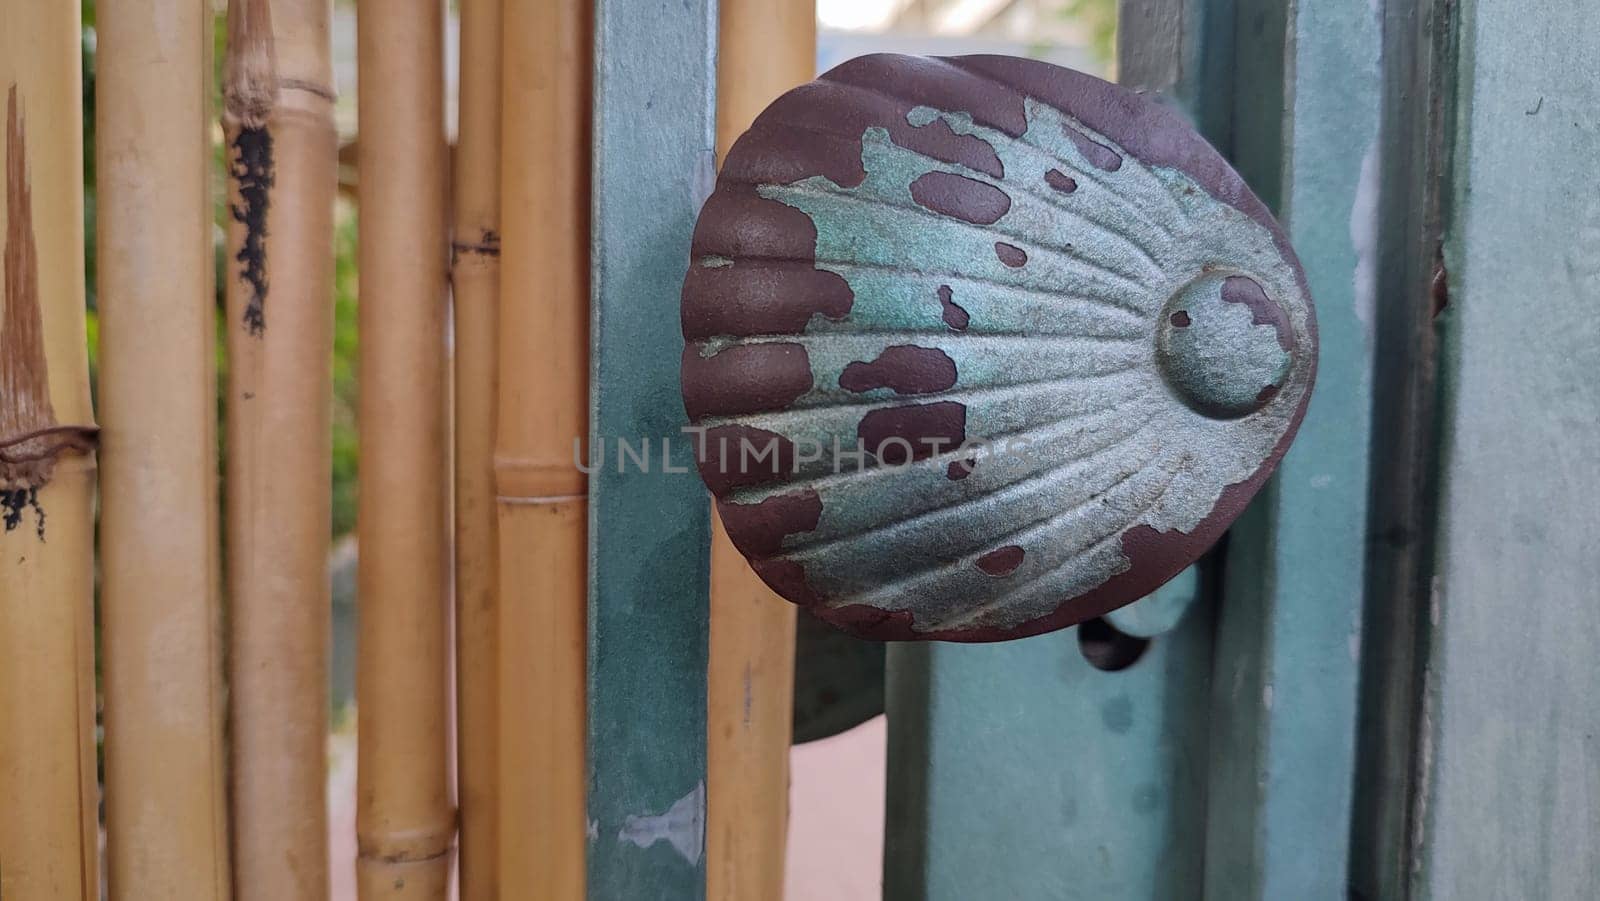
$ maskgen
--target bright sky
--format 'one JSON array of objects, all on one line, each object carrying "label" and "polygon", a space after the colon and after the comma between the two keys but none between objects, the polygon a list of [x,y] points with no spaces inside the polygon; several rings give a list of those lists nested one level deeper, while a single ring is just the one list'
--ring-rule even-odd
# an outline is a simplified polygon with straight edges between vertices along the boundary
[{"label": "bright sky", "polygon": [[818,23],[821,27],[845,30],[883,30],[896,13],[907,4],[907,0],[817,0]]},{"label": "bright sky", "polygon": [[[888,29],[897,15],[918,4],[918,0],[817,0],[818,23],[824,28],[849,31],[882,31]],[[934,33],[954,35],[968,34],[1006,8],[1009,0],[921,0],[923,27]]]}]

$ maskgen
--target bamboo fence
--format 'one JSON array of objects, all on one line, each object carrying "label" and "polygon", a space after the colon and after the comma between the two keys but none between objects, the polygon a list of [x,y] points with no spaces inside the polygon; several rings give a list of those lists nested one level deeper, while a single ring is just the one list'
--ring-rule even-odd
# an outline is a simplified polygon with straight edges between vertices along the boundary
[{"label": "bamboo fence", "polygon": [[497,553],[494,454],[497,384],[500,226],[501,0],[462,0],[460,7],[459,123],[453,170],[452,285],[454,318],[455,460],[455,578],[457,783],[460,808],[459,875],[461,901],[498,900],[498,660]]},{"label": "bamboo fence", "polygon": [[446,290],[448,254],[446,196],[447,152],[444,133],[443,4],[438,0],[366,0],[358,5],[360,268],[360,428],[359,575],[357,879],[360,898],[445,899],[456,827],[449,756],[448,669],[449,432],[447,419]]},{"label": "bamboo fence", "polygon": [[[796,608],[773,595],[731,543],[718,517],[714,517],[711,553],[707,775],[707,898],[713,901],[777,901],[783,897],[795,656]],[[722,0],[719,6],[718,103],[717,137],[719,160],[767,104],[783,92],[810,79],[815,71],[815,0]]]},{"label": "bamboo fence", "polygon": [[[103,436],[93,424],[85,343],[78,12],[74,4],[0,0],[0,91],[6,96],[0,334],[0,550],[18,562],[0,569],[0,898],[93,900],[99,897],[93,634],[95,449],[101,452],[108,897],[317,901],[329,897],[327,774],[333,226],[339,163],[331,44],[332,0],[230,0],[221,115],[226,167],[224,482],[218,492],[215,329],[210,182],[212,10],[206,2],[103,0],[98,11],[99,251]],[[592,6],[591,0],[461,0],[460,129],[453,170],[445,138],[444,2],[362,0],[358,7],[360,268],[361,284],[357,883],[362,900],[450,898],[458,792],[461,900],[584,897],[588,482],[573,460],[588,432]],[[718,525],[713,542],[707,837],[708,898],[724,901],[782,897],[796,614],[756,579]],[[813,72],[814,0],[723,0],[720,23],[719,151],[723,153],[766,103]],[[451,709],[451,584],[454,588],[454,718]],[[447,314],[454,296],[454,366],[448,357]]]},{"label": "bamboo fence", "polygon": [[229,9],[224,118],[230,176],[225,328],[228,359],[226,394],[226,552],[229,611],[229,680],[234,889],[238,901],[298,901],[328,897],[328,854],[326,805],[329,644],[330,415],[332,324],[332,242],[337,142],[333,122],[329,0],[234,0]]},{"label": "bamboo fence", "polygon": [[518,687],[500,694],[501,886],[502,897],[574,901],[584,896],[587,485],[573,463],[573,442],[587,434],[591,12],[586,0],[507,0],[504,9],[503,153],[499,403],[494,471],[499,526],[500,685]]},{"label": "bamboo fence", "polygon": [[0,102],[4,105],[3,192],[0,196],[0,286],[0,552],[6,564],[0,568],[0,898],[87,901],[98,898],[93,647],[93,505],[96,473],[85,333],[80,28],[78,4],[0,0]]},{"label": "bamboo fence", "polygon": [[231,897],[226,803],[217,467],[216,340],[210,171],[213,121],[209,90],[213,16],[205,4],[127,0],[99,4],[97,25],[98,277],[100,347],[102,623],[108,896],[119,901],[153,898],[224,899]]}]

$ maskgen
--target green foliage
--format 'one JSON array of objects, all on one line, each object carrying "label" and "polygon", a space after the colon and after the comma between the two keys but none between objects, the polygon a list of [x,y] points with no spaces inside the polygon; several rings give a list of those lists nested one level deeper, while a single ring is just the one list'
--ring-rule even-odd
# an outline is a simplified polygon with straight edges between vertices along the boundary
[{"label": "green foliage", "polygon": [[[95,0],[82,0],[81,9],[83,23],[81,33],[82,59],[82,127],[84,182],[86,296],[89,312],[97,310],[96,193],[95,114],[96,55]],[[90,342],[91,370],[95,364],[97,342]]]},{"label": "green foliage", "polygon": [[1109,64],[1114,60],[1117,28],[1117,0],[1063,0],[1059,15],[1079,22],[1087,32],[1091,52],[1103,63]]},{"label": "green foliage", "polygon": [[357,316],[358,281],[357,274],[357,214],[354,205],[341,200],[338,207],[335,231],[335,283],[332,433],[332,533],[337,538],[352,531],[356,522],[358,439],[356,408],[358,395],[357,368],[358,349]]}]

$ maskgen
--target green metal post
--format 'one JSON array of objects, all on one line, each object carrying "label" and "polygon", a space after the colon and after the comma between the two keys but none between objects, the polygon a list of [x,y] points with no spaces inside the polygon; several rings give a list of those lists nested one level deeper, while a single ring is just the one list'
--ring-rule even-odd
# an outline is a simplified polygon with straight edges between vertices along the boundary
[{"label": "green metal post", "polygon": [[692,444],[679,430],[686,421],[678,389],[679,334],[678,297],[687,267],[695,214],[711,184],[714,165],[715,7],[712,0],[687,0],[668,9],[647,0],[600,0],[596,12],[593,161],[593,274],[591,458],[602,464],[590,474],[588,897],[597,901],[642,898],[701,898],[705,892],[704,851],[709,513],[703,486],[693,473]]}]

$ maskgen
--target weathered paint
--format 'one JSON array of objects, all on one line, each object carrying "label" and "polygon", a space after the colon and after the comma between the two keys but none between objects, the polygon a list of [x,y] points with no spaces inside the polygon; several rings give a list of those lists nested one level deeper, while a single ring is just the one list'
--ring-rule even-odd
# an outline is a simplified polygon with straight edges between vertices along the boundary
[{"label": "weathered paint", "polygon": [[[1176,113],[1091,77],[1037,62],[995,57],[932,59],[879,55],[853,60],[776,101],[733,148],[695,234],[696,260],[684,289],[684,390],[691,417],[713,436],[700,463],[735,542],[774,588],[827,621],[868,637],[979,641],[1026,636],[1081,621],[1142,596],[1192,562],[1236,515],[1291,439],[1315,369],[1315,322],[1293,255],[1260,203]],[[776,449],[754,464],[746,437]],[[867,451],[854,469],[839,449]]]},{"label": "weathered paint", "polygon": [[706,793],[704,784],[700,783],[688,794],[674,802],[664,813],[657,815],[631,815],[626,817],[617,840],[629,842],[640,848],[648,848],[660,841],[668,842],[690,865],[700,865],[704,846]]},{"label": "weathered paint", "polygon": [[1445,235],[1448,304],[1440,315],[1439,478],[1429,644],[1418,727],[1420,783],[1414,798],[1410,898],[1533,898],[1569,901],[1594,897],[1600,877],[1600,674],[1594,659],[1600,640],[1600,544],[1600,380],[1600,196],[1591,177],[1600,149],[1600,1],[1534,0],[1513,5],[1467,0],[1460,4],[1458,83]]},{"label": "weathered paint", "polygon": [[1428,642],[1433,515],[1438,490],[1435,453],[1439,313],[1447,301],[1441,242],[1450,98],[1454,87],[1455,0],[1397,0],[1384,4],[1384,118],[1381,139],[1365,157],[1350,225],[1360,271],[1370,265],[1375,269],[1369,306],[1358,277],[1357,316],[1370,310],[1374,340],[1373,441],[1368,586],[1362,630],[1349,638],[1349,654],[1362,663],[1359,727],[1351,829],[1350,896],[1354,901],[1409,897],[1415,829],[1412,802],[1418,795],[1419,718]]},{"label": "weathered paint", "polygon": [[[702,897],[705,885],[703,854],[683,851],[703,848],[703,793],[692,818],[671,811],[705,781],[709,515],[703,488],[690,472],[691,443],[679,431],[685,420],[675,385],[681,344],[675,332],[677,289],[684,277],[694,216],[708,188],[714,152],[714,2],[687,0],[669,14],[648,0],[600,0],[596,7],[593,157],[593,279],[591,448],[650,440],[650,467],[605,465],[590,474],[589,731],[587,896],[593,899]],[[661,447],[672,440],[671,471],[664,466]],[[643,841],[663,830],[662,841]]]},{"label": "weathered paint", "polygon": [[[1215,582],[1208,558],[1146,598],[1106,617],[1126,634],[1157,634],[1130,667],[1109,673],[1088,665],[1079,636],[1069,633],[980,648],[897,644],[889,647],[889,812],[885,865],[885,897],[897,901],[1006,897],[1114,901],[1195,897],[1203,883],[1206,764]],[[1165,91],[1221,146],[1226,136],[1231,3],[1155,0],[1147,20],[1129,20],[1124,3],[1121,74],[1134,85]],[[1182,23],[1171,50],[1129,51],[1150,42],[1148,25]],[[1005,833],[974,843],[973,823],[996,824]]]},{"label": "weathered paint", "polygon": [[1233,528],[1228,547],[1215,657],[1205,896],[1220,901],[1346,899],[1358,666],[1349,649],[1359,629],[1365,573],[1372,346],[1363,306],[1372,295],[1371,243],[1359,241],[1376,209],[1362,194],[1363,163],[1377,139],[1381,112],[1380,9],[1365,0],[1335,3],[1288,3],[1283,0],[1238,0],[1231,154],[1241,173],[1283,219],[1317,301],[1321,344],[1317,390],[1297,440],[1272,482]]}]

